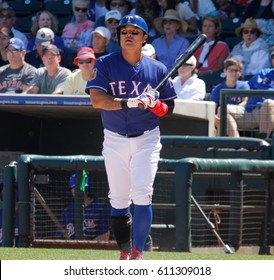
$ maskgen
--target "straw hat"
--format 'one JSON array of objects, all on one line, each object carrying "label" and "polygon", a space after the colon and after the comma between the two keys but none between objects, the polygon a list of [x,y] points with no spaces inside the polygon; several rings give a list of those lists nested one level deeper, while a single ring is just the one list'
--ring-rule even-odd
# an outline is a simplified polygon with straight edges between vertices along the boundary
[{"label": "straw hat", "polygon": [[242,35],[242,31],[244,28],[253,29],[257,30],[259,34],[259,36],[262,32],[258,26],[255,19],[251,18],[247,18],[244,23],[242,23],[240,27],[238,27],[235,31],[236,35],[240,37]]},{"label": "straw hat", "polygon": [[155,28],[162,34],[164,33],[163,26],[163,24],[162,24],[164,20],[173,20],[177,21],[180,25],[180,27],[178,31],[178,33],[185,33],[188,27],[188,23],[185,21],[180,19],[179,15],[177,11],[172,9],[168,9],[165,13],[163,17],[156,18],[153,23],[154,23]]}]

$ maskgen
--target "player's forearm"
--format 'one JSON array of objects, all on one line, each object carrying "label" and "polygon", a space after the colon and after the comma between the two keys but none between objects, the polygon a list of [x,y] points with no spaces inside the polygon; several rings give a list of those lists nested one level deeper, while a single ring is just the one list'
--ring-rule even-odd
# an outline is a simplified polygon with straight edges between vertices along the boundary
[{"label": "player's forearm", "polygon": [[116,99],[113,97],[106,94],[102,91],[94,89],[91,89],[90,92],[90,97],[92,106],[96,109],[111,110],[120,110],[121,108],[121,99]]}]

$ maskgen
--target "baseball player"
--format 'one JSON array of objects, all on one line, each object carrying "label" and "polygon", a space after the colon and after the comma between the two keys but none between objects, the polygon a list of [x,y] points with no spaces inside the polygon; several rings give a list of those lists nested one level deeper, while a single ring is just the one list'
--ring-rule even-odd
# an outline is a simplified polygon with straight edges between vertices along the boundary
[{"label": "baseball player", "polygon": [[[100,202],[96,199],[88,195],[88,189],[89,185],[88,180],[86,173],[84,173],[85,184],[83,207],[84,212],[83,229],[83,235],[85,239],[101,241],[105,241],[109,240],[110,231],[109,211],[104,203]],[[69,239],[75,239],[74,216],[74,204],[70,204],[65,210],[62,214],[61,220],[60,222],[67,231]],[[70,178],[69,184],[69,188],[74,199],[75,196],[76,174],[74,173]],[[62,232],[58,229],[56,232],[55,237],[58,239],[63,239]]]},{"label": "baseball player", "polygon": [[[156,91],[152,89],[167,75],[167,69],[162,63],[145,55],[141,51],[148,37],[148,27],[144,19],[137,15],[129,14],[122,18],[117,29],[118,39],[122,50],[99,58],[95,65],[93,79],[88,82],[86,91],[90,93],[91,101],[94,108],[102,109],[101,113],[104,133],[103,153],[110,190],[109,195],[111,206],[111,222],[113,233],[120,251],[120,259],[126,260],[130,259],[143,260],[143,247],[151,227],[152,217],[152,205],[153,184],[157,169],[161,147],[159,125],[160,117],[172,112],[176,94],[169,79]],[[133,201],[134,207],[134,214],[132,219],[129,207]]]}]

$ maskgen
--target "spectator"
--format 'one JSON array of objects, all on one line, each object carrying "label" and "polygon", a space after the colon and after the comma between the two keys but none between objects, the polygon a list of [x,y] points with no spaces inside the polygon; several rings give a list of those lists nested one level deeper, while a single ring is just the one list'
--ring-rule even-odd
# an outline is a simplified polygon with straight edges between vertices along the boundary
[{"label": "spectator", "polygon": [[92,70],[96,61],[96,60],[93,49],[87,47],[83,47],[78,50],[78,52],[77,56],[74,60],[74,64],[79,67],[79,70],[74,71],[72,74],[67,77],[64,88],[64,94],[67,95],[86,95],[85,89],[86,87],[87,82],[94,73]]},{"label": "spectator", "polygon": [[[106,0],[105,2],[105,6],[108,11],[113,10],[117,10],[121,13],[122,17],[127,14],[132,10],[132,4],[131,0]],[[95,25],[95,27],[102,26],[104,26],[105,18],[104,14],[103,16],[102,16],[96,20]]]},{"label": "spectator", "polygon": [[155,48],[157,60],[161,61],[169,70],[173,68],[175,64],[176,59],[187,49],[189,45],[189,41],[181,35],[186,32],[188,24],[184,21],[180,19],[178,14],[176,10],[171,9],[166,11],[163,17],[156,18],[154,21],[154,25],[161,35],[160,37],[153,40],[152,44]]},{"label": "spectator", "polygon": [[53,31],[54,35],[54,43],[59,49],[63,49],[65,47],[64,42],[62,37],[56,35],[58,31],[58,20],[56,16],[52,13],[51,12],[46,10],[42,10],[42,11],[37,12],[32,22],[31,31],[32,35],[34,38],[29,40],[27,47],[27,52],[31,51],[36,49],[35,40],[36,35],[38,30],[44,27],[49,28]]},{"label": "spectator", "polygon": [[195,57],[191,56],[178,70],[178,76],[175,77],[172,81],[178,99],[204,100],[206,93],[206,89],[205,82],[199,78],[198,79],[196,66],[197,62]]},{"label": "spectator", "polygon": [[216,7],[218,13],[218,17],[219,17],[222,19],[229,18],[233,18],[237,16],[238,14],[237,10],[237,6],[233,1],[221,0],[215,0],[214,3]]},{"label": "spectator", "polygon": [[187,28],[186,32],[188,36],[195,34],[197,34],[198,31],[197,26],[197,21],[196,17],[194,13],[191,9],[188,4],[180,2],[176,0],[156,0],[158,1],[158,5],[160,6],[162,10],[161,15],[163,15],[167,10],[172,9],[177,11],[180,19],[186,21],[188,25]]},{"label": "spectator", "polygon": [[[237,60],[233,58],[228,58],[224,64],[224,73],[226,77],[225,81],[215,86],[210,97],[210,101],[216,102],[215,128],[216,126],[216,136],[220,136],[220,93],[221,89],[240,89],[245,90],[249,89],[249,85],[245,81],[241,81],[239,80],[241,76],[243,68],[243,67],[242,63]],[[231,97],[227,100],[227,104],[244,105],[246,104],[247,98],[245,98],[234,96],[236,97]]]},{"label": "spectator", "polygon": [[59,49],[54,45],[50,44],[43,49],[42,57],[42,61],[45,66],[38,68],[29,88],[27,89],[26,93],[32,93],[39,94],[37,93],[46,94],[63,94],[64,89],[64,85],[67,78],[72,72],[68,69],[60,66],[60,62],[61,58]]},{"label": "spectator", "polygon": [[151,42],[153,38],[157,37],[158,34],[153,25],[153,20],[161,15],[160,12],[160,7],[158,4],[157,0],[137,0],[135,6],[135,8],[130,12],[141,16],[145,20],[148,26],[148,33],[150,42]]},{"label": "spectator", "polygon": [[75,19],[75,20],[65,25],[65,26],[62,33],[62,37],[64,41],[66,47],[76,50],[81,47],[86,46],[90,46],[90,41],[86,38],[86,34],[90,33],[94,25],[94,22],[87,19],[87,14],[86,14],[89,7],[89,0],[73,0],[72,3],[72,8]]},{"label": "spectator", "polygon": [[7,57],[6,46],[9,40],[14,37],[13,33],[12,32],[9,28],[5,27],[1,27],[3,28],[0,28],[0,66],[1,66],[5,65],[9,63]]},{"label": "spectator", "polygon": [[243,22],[244,21],[249,18],[258,19],[273,19],[273,0],[254,0],[250,1],[243,13],[242,18]]},{"label": "spectator", "polygon": [[111,34],[109,30],[106,27],[100,26],[93,31],[92,32],[92,45],[94,52],[96,58],[100,58],[98,57],[108,54],[106,48],[111,38]]},{"label": "spectator", "polygon": [[[43,27],[37,31],[36,36],[34,43],[36,47],[35,48],[35,49],[31,51],[26,54],[26,62],[36,67],[37,68],[42,67],[44,66],[42,58],[43,50],[45,47],[51,44],[54,44],[55,35],[51,28]],[[76,56],[76,52],[75,51],[64,46],[63,49],[59,49],[61,56],[60,66],[73,70],[75,69],[75,66],[73,65],[73,61]]]},{"label": "spectator", "polygon": [[13,33],[15,38],[18,38],[22,40],[26,49],[28,42],[28,40],[25,34],[14,28],[16,21],[16,14],[14,10],[11,7],[7,6],[3,6],[0,10],[0,28],[5,26],[6,27],[10,29]]},{"label": "spectator", "polygon": [[[96,0],[95,3],[95,20],[97,21],[101,16],[105,16],[105,15],[108,11],[108,10],[105,5],[105,0]],[[95,0],[91,0],[91,2],[93,1]]]},{"label": "spectator", "polygon": [[207,36],[207,40],[203,45],[195,54],[196,60],[197,58],[198,64],[197,62],[198,75],[201,76],[205,74],[212,74],[212,72],[222,70],[223,68],[224,60],[228,57],[229,53],[229,49],[228,45],[224,42],[218,40],[219,36],[221,33],[221,23],[219,18],[215,17],[209,17],[207,16],[202,19],[202,32]]},{"label": "spectator", "polygon": [[105,25],[108,30],[109,28],[109,30],[111,34],[111,38],[106,48],[107,52],[110,53],[117,51],[121,49],[119,43],[118,44],[117,28],[122,17],[120,12],[117,10],[110,10],[112,11],[108,11],[105,15]]},{"label": "spectator", "polygon": [[[84,180],[84,184],[79,189],[84,192],[84,198],[83,203],[84,213],[83,222],[80,223],[83,224],[83,234],[84,238],[89,240],[104,241],[108,241],[110,236],[110,210],[106,207],[105,203],[99,201],[91,195],[89,193],[89,184],[87,175],[85,171],[83,172]],[[67,231],[69,239],[75,239],[74,217],[75,207],[73,202],[64,211],[61,217],[61,224]],[[69,184],[69,188],[71,192],[73,198],[75,198],[76,174],[73,174],[70,178]],[[62,232],[57,229],[56,236],[57,239],[63,239]]]},{"label": "spectator", "polygon": [[25,47],[23,41],[18,38],[11,38],[8,42],[6,46],[7,59],[9,64],[0,67],[0,93],[21,93],[25,91],[29,87],[34,76],[36,71],[36,68],[25,62],[24,58],[26,53]]},{"label": "spectator", "polygon": [[230,56],[240,61],[243,65],[243,75],[245,76],[250,75],[254,75],[264,68],[270,67],[270,53],[269,48],[266,42],[260,37],[261,31],[258,27],[256,21],[253,19],[248,19],[235,31],[237,36],[242,36],[243,40],[234,47],[231,52]]},{"label": "spectator", "polygon": [[[259,127],[259,137],[263,139],[268,138],[272,132],[274,125],[274,99],[267,99],[264,97],[249,97],[245,106],[235,105],[227,105],[227,132],[228,136],[235,137],[239,137],[240,135],[238,130],[239,128],[246,129],[254,129]],[[248,82],[250,89],[261,90],[274,90],[274,51],[272,54],[272,68],[263,69],[258,73],[251,78]]]},{"label": "spectator", "polygon": [[192,10],[196,15],[196,17],[198,20],[204,18],[202,17],[210,16],[214,17],[218,15],[216,8],[212,0],[189,0],[190,6]]}]

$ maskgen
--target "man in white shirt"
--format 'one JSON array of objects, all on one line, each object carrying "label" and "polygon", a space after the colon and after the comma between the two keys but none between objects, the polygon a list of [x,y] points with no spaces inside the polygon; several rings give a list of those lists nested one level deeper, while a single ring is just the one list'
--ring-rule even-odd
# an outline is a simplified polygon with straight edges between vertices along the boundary
[{"label": "man in white shirt", "polygon": [[206,88],[205,83],[202,79],[198,79],[196,66],[197,62],[195,57],[191,56],[178,70],[178,76],[176,77],[172,80],[176,94],[178,99],[204,100],[206,93]]}]

